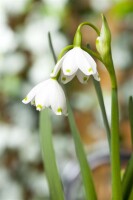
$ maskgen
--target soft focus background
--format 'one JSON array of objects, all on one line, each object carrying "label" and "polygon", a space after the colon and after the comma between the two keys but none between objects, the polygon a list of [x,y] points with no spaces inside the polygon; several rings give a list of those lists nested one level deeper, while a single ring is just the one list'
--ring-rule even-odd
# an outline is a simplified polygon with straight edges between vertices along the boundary
[{"label": "soft focus background", "polygon": [[[72,43],[73,37],[76,29],[79,23],[85,21],[89,21],[100,28],[101,26],[101,13],[104,13],[107,18],[112,34],[112,43],[113,57],[117,74],[119,87],[120,117],[120,127],[121,149],[127,159],[131,150],[130,133],[128,118],[128,99],[129,95],[133,95],[133,1],[121,0],[21,0],[0,0],[0,200],[49,200],[49,192],[47,182],[42,163],[39,139],[38,122],[38,112],[30,105],[25,105],[20,102],[34,85],[47,78],[54,66],[54,62],[49,47],[47,34],[50,30],[54,46],[57,55],[65,45]],[[93,173],[99,200],[108,200],[110,196],[110,171],[108,153],[108,146],[104,127],[99,106],[91,78],[87,85],[81,85],[76,79],[66,85],[66,90],[75,114],[75,118],[88,154]],[[66,117],[57,117],[51,113],[53,124],[53,137],[59,169],[64,185],[67,200],[84,200],[83,192],[72,138],[69,129],[68,122]],[[110,82],[109,77],[105,69],[101,63],[97,62],[98,68],[101,78],[101,83],[103,90],[108,117],[110,121]],[[94,51],[96,35],[94,31],[87,27],[82,28],[83,36],[83,45],[89,44]]]}]

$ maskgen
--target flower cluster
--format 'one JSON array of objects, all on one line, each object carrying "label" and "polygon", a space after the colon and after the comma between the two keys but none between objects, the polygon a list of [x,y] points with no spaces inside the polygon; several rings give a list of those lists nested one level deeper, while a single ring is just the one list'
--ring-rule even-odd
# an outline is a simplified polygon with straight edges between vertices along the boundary
[{"label": "flower cluster", "polygon": [[58,82],[57,80],[59,76],[61,77],[61,81],[64,85],[70,81],[76,76],[81,83],[85,84],[88,80],[90,75],[93,75],[94,79],[98,81],[100,80],[99,75],[97,71],[96,63],[92,57],[85,51],[80,47],[75,46],[70,50],[58,61],[53,70],[50,76],[52,76],[47,80],[43,81],[33,88],[23,100],[22,102],[27,105],[30,101],[32,105],[35,105],[37,110],[40,111],[46,107],[48,107],[52,108],[52,109],[56,115],[63,115],[61,114],[67,115],[67,110],[66,99],[65,94],[61,86]]}]

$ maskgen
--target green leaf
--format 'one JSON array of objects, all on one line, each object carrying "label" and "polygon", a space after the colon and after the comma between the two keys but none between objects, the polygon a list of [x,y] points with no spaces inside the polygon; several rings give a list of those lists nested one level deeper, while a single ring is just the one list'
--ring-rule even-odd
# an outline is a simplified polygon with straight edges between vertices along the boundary
[{"label": "green leaf", "polygon": [[132,185],[132,189],[128,200],[133,200],[133,187]]},{"label": "green leaf", "polygon": [[98,99],[102,114],[103,120],[106,130],[108,141],[110,147],[110,137],[111,133],[110,135],[110,129],[108,121],[106,112],[104,103],[102,91],[100,83],[93,78],[93,83],[95,87],[96,92]]},{"label": "green leaf", "polygon": [[114,6],[112,7],[111,12],[112,16],[116,15],[118,17],[124,17],[129,14],[132,13],[133,13],[133,2],[129,0],[130,1],[123,1],[118,3]]},{"label": "green leaf", "polygon": [[124,174],[122,182],[123,199],[123,200],[127,200],[131,191],[133,187],[133,153],[129,161]]},{"label": "green leaf", "polygon": [[64,196],[62,188],[62,185],[58,171],[55,158],[55,154],[52,141],[52,131],[51,122],[48,109],[43,110],[45,111],[41,111],[40,116],[40,138],[42,153],[43,160],[46,173],[48,181],[49,186],[50,194],[52,200],[64,200]]},{"label": "green leaf", "polygon": [[131,135],[132,148],[133,150],[133,99],[131,95],[129,98],[129,117],[130,121]]},{"label": "green leaf", "polygon": [[75,122],[72,110],[68,102],[68,117],[71,130],[74,141],[76,153],[79,163],[84,187],[86,195],[86,200],[95,200],[97,199],[96,194],[92,177],[92,175],[90,167],[86,157],[85,153],[81,140],[79,132],[75,123]]}]

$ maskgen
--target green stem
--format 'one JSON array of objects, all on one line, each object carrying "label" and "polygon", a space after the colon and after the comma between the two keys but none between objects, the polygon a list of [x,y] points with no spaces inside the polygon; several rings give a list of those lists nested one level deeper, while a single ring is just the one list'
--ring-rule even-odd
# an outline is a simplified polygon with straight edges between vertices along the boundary
[{"label": "green stem", "polygon": [[100,31],[98,30],[96,26],[89,22],[84,22],[79,25],[77,30],[79,30],[85,25],[89,26],[95,30],[98,36],[100,35]]},{"label": "green stem", "polygon": [[56,163],[55,155],[53,147],[52,138],[52,130],[50,118],[48,109],[43,110],[45,111],[41,111],[40,116],[40,139],[42,152],[43,162],[44,164],[47,177],[49,186],[50,194],[52,200],[64,200],[64,196],[62,188],[62,185],[58,171]]},{"label": "green stem", "polygon": [[129,98],[129,117],[130,121],[131,135],[132,148],[133,150],[133,99],[131,95]]},{"label": "green stem", "polygon": [[112,104],[111,121],[111,163],[112,181],[112,200],[122,200],[122,193],[121,182],[120,173],[121,169],[120,164],[120,153],[119,136],[119,115],[118,102],[117,87],[113,88],[112,86]]},{"label": "green stem", "polygon": [[106,112],[104,102],[102,91],[100,83],[93,78],[92,81],[93,79],[93,83],[95,87],[96,92],[98,99],[102,114],[103,120],[106,130],[108,140],[109,146],[110,148],[110,138],[111,132],[110,134],[110,129],[108,121]]},{"label": "green stem", "polygon": [[81,47],[82,38],[81,29],[84,25],[87,25],[91,27],[95,30],[99,37],[100,34],[99,29],[98,31],[97,27],[92,24],[88,22],[84,22],[82,23],[78,26],[76,33],[75,34],[75,35],[74,39],[73,44],[75,47]]},{"label": "green stem", "polygon": [[123,200],[127,200],[132,189],[133,185],[133,154],[132,154],[130,159],[126,168],[122,182],[123,199]]},{"label": "green stem", "polygon": [[100,55],[97,53],[93,51],[92,50],[85,47],[80,47],[92,56],[94,56],[95,57],[103,63],[103,61]]},{"label": "green stem", "polygon": [[75,145],[75,148],[77,156],[80,166],[81,173],[84,187],[86,195],[86,200],[97,200],[96,194],[93,181],[92,176],[91,170],[86,157],[83,146],[81,140],[79,132],[75,123],[75,122],[71,107],[70,106],[68,102],[68,113],[69,113],[68,117],[70,126],[74,141]]},{"label": "green stem", "polygon": [[50,32],[48,32],[48,37],[49,45],[51,52],[53,56],[53,57],[55,64],[57,61],[57,60],[53,46]]}]

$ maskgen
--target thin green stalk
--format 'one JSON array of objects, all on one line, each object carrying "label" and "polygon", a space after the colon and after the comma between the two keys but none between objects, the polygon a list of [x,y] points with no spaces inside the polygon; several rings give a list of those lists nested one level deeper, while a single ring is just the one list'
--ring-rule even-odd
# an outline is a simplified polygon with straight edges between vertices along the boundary
[{"label": "thin green stalk", "polygon": [[98,36],[100,35],[100,33],[96,26],[95,26],[92,24],[88,22],[84,22],[80,24],[77,29],[74,37],[73,43],[74,47],[81,47],[82,39],[81,28],[85,25],[89,26],[95,30]]},{"label": "thin green stalk", "polygon": [[83,26],[85,25],[89,26],[95,30],[98,36],[100,35],[100,33],[97,27],[91,23],[89,22],[84,22],[82,23],[78,26],[77,30],[80,31]]},{"label": "thin green stalk", "polygon": [[93,181],[92,176],[91,170],[86,157],[83,146],[81,140],[79,132],[75,123],[75,122],[71,107],[70,106],[68,102],[68,113],[69,113],[68,117],[71,130],[74,141],[75,147],[76,152],[80,167],[83,183],[85,191],[86,196],[86,200],[97,200],[96,194]]},{"label": "thin green stalk", "polygon": [[129,98],[129,117],[130,123],[131,135],[132,149],[133,151],[133,99],[131,95]]},{"label": "thin green stalk", "polygon": [[122,200],[122,193],[121,182],[120,173],[121,169],[120,164],[120,156],[119,133],[119,115],[118,102],[117,87],[113,88],[112,89],[112,104],[111,121],[111,163],[112,181],[112,200]]},{"label": "thin green stalk", "polygon": [[110,134],[110,129],[108,121],[106,112],[104,102],[102,91],[100,83],[93,78],[92,77],[93,82],[96,92],[98,99],[102,114],[103,120],[106,130],[108,140],[109,146],[110,148],[110,138],[111,132]]},{"label": "thin green stalk", "polygon": [[130,159],[126,168],[126,170],[123,177],[122,184],[123,199],[123,200],[127,200],[132,189],[133,185],[133,154],[132,154]]},{"label": "thin green stalk", "polygon": [[86,47],[81,47],[81,48],[90,54],[90,55],[95,57],[103,63],[103,61],[101,57],[98,53],[95,52],[90,49],[89,49]]},{"label": "thin green stalk", "polygon": [[51,200],[64,200],[64,197],[62,185],[58,171],[56,163],[55,155],[53,147],[52,138],[52,131],[50,118],[48,109],[43,110],[45,111],[41,111],[40,116],[40,140],[42,152],[43,161],[47,177],[49,186]]},{"label": "thin green stalk", "polygon": [[53,46],[50,32],[48,32],[48,39],[51,52],[55,63],[57,62],[57,60]]}]

